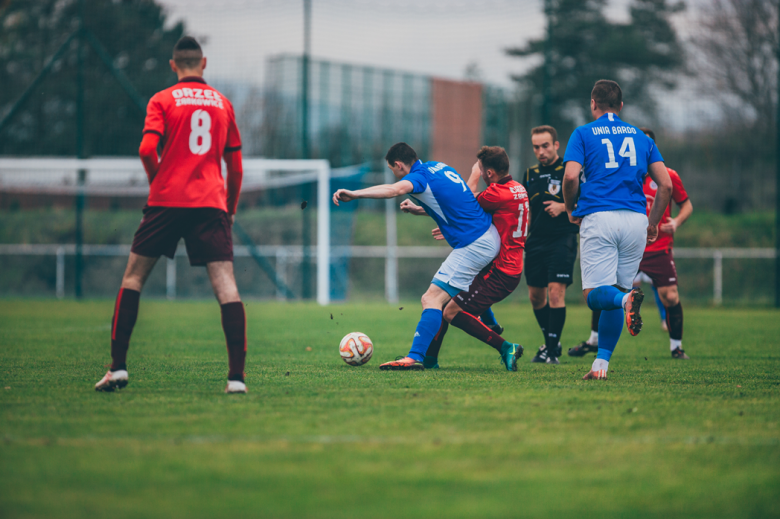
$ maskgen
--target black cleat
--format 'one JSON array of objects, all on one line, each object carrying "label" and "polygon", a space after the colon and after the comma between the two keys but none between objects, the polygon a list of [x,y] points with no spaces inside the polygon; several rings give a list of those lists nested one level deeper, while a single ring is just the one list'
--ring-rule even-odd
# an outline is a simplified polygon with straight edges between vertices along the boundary
[{"label": "black cleat", "polygon": [[679,347],[672,351],[671,350],[671,354],[672,358],[682,360],[689,360],[691,359],[687,356],[682,348]]},{"label": "black cleat", "polygon": [[568,355],[572,357],[582,357],[589,353],[598,353],[598,345],[591,345],[584,341],[574,347],[568,349]]},{"label": "black cleat", "polygon": [[535,356],[531,360],[532,363],[546,363],[548,358],[547,353],[546,346],[542,344],[539,348]]}]

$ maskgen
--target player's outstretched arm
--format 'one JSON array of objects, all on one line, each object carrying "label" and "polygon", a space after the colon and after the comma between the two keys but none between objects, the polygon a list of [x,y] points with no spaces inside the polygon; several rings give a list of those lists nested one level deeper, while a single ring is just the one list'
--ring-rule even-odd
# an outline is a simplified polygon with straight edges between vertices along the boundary
[{"label": "player's outstretched arm", "polygon": [[352,191],[344,189],[340,189],[335,192],[333,196],[333,201],[338,206],[340,201],[347,202],[357,199],[365,198],[376,199],[383,199],[392,198],[413,192],[413,186],[410,181],[402,180],[394,184],[387,184],[375,186],[359,190]]},{"label": "player's outstretched arm", "polygon": [[579,225],[583,219],[571,216],[575,209],[577,195],[579,188],[579,177],[582,169],[582,165],[574,161],[567,161],[565,168],[563,183],[563,194],[565,207],[571,222]]},{"label": "player's outstretched arm", "polygon": [[652,243],[657,237],[658,229],[658,225],[665,211],[670,200],[673,187],[672,182],[664,162],[655,162],[649,166],[649,174],[652,180],[656,182],[657,186],[656,196],[652,206],[651,212],[648,216],[648,229],[647,242]]},{"label": "player's outstretched arm", "polygon": [[470,189],[475,196],[478,194],[479,181],[481,177],[481,173],[480,164],[478,160],[472,167],[471,174],[467,182],[467,184]]}]

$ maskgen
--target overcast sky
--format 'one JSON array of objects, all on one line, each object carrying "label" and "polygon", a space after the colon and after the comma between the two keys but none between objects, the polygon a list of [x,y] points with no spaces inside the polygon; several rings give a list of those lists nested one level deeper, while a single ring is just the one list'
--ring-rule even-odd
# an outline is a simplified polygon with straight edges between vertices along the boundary
[{"label": "overcast sky", "polygon": [[[510,75],[520,73],[533,64],[532,59],[508,58],[504,51],[507,47],[522,46],[529,40],[543,35],[545,20],[542,11],[543,0],[312,0],[312,53],[315,58],[394,69],[453,79],[463,79],[467,65],[477,63],[484,81],[498,86],[511,87]],[[204,50],[209,60],[206,76],[211,81],[262,84],[266,57],[281,53],[301,54],[303,47],[303,0],[158,0],[165,6],[171,23],[184,20],[190,35],[206,38]],[[673,103],[667,103],[671,126],[686,127],[693,118],[688,114],[697,101],[696,94],[689,90],[675,94]],[[629,0],[610,0],[606,15],[612,20],[627,21]],[[704,0],[687,0],[688,12],[677,16],[675,22],[684,37],[696,4]]]}]

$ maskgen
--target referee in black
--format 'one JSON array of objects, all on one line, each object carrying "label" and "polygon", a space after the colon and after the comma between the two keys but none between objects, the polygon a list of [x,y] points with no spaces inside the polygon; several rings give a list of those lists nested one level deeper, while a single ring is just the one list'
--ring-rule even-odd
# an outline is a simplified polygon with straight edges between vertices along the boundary
[{"label": "referee in black", "polygon": [[560,340],[566,317],[565,298],[566,289],[572,282],[573,267],[576,258],[578,225],[570,223],[563,201],[562,184],[565,169],[562,158],[558,154],[559,144],[556,130],[550,126],[540,126],[532,129],[532,146],[539,163],[527,170],[522,182],[529,196],[530,214],[529,236],[525,248],[525,270],[531,304],[545,340],[531,362],[559,364],[558,358],[561,354]]}]

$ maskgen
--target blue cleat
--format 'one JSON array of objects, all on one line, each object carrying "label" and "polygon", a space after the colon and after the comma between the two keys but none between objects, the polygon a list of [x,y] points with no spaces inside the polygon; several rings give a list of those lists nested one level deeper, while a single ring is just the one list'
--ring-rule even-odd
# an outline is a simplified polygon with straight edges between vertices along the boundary
[{"label": "blue cleat", "polygon": [[501,359],[503,363],[508,371],[517,371],[517,362],[520,357],[522,357],[524,349],[521,345],[510,343],[505,341],[501,349]]}]

